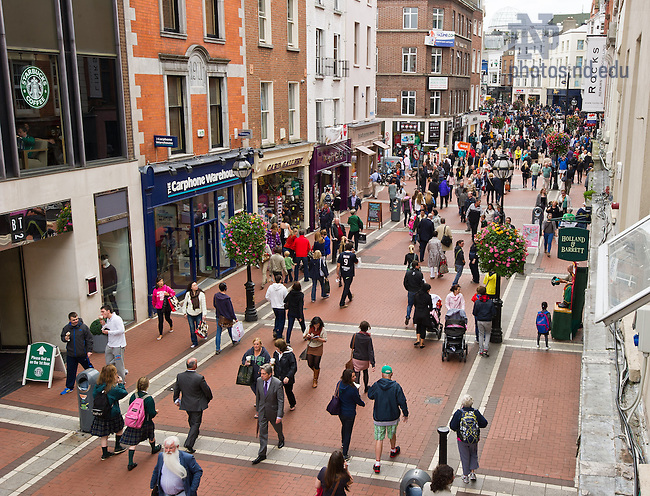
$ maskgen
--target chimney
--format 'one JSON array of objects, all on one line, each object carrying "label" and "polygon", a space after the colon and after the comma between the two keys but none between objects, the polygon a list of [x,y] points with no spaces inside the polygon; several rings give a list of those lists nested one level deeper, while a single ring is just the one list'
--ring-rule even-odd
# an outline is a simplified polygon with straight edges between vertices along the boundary
[{"label": "chimney", "polygon": [[562,23],[562,33],[563,33],[569,30],[577,28],[577,21],[572,17],[567,17]]}]

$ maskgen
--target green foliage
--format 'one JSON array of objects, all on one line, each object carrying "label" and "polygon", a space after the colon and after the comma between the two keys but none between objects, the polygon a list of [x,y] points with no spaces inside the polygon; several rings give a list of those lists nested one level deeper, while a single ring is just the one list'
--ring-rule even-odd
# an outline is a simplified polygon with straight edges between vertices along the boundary
[{"label": "green foliage", "polygon": [[572,116],[567,116],[566,121],[566,128],[569,133],[571,133],[579,127],[580,123],[580,119],[579,117],[575,115],[570,115]]},{"label": "green foliage", "polygon": [[225,232],[225,239],[226,249],[229,257],[237,263],[243,265],[256,265],[261,262],[266,241],[264,220],[258,215],[241,212],[231,218]]},{"label": "green foliage", "polygon": [[526,243],[522,236],[514,227],[492,223],[480,230],[476,236],[476,242],[478,250],[479,266],[483,272],[494,272],[499,276],[508,278],[512,275],[518,273],[523,273],[527,254]]},{"label": "green foliage", "polygon": [[560,132],[555,132],[547,135],[547,141],[549,153],[559,155],[563,155],[567,153],[570,142],[570,137],[568,134]]},{"label": "green foliage", "polygon": [[497,116],[492,118],[491,123],[494,128],[498,129],[502,129],[505,125],[505,121],[504,117],[501,116]]},{"label": "green foliage", "polygon": [[66,204],[59,214],[56,221],[56,227],[57,233],[70,232],[73,230],[71,208],[70,203],[66,203]]},{"label": "green foliage", "polygon": [[99,319],[97,319],[93,321],[89,327],[89,329],[92,335],[101,335],[102,333],[102,327],[100,322]]}]

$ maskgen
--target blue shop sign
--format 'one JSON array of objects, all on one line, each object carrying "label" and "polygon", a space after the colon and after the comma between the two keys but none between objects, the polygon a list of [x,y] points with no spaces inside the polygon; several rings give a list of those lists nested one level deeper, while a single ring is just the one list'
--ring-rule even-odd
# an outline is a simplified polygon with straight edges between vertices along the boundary
[{"label": "blue shop sign", "polygon": [[178,136],[154,135],[154,147],[159,147],[178,148]]}]

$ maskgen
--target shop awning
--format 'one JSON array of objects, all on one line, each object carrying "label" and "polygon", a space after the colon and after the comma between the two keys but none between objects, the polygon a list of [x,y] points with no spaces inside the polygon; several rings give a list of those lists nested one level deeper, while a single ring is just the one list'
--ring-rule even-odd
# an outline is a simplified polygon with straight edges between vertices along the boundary
[{"label": "shop awning", "polygon": [[379,147],[384,150],[388,150],[390,147],[384,143],[380,141],[374,141],[373,144]]},{"label": "shop awning", "polygon": [[358,146],[357,145],[356,150],[360,151],[366,155],[370,156],[375,155],[375,152],[372,150],[364,146]]}]

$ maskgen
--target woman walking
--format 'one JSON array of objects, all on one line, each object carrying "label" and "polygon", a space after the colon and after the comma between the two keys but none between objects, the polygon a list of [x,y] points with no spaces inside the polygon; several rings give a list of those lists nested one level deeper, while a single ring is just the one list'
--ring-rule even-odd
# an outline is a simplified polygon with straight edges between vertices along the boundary
[{"label": "woman walking", "polygon": [[311,296],[311,301],[312,303],[316,301],[317,287],[319,283],[321,287],[321,297],[324,299],[329,298],[329,293],[326,293],[324,283],[325,278],[329,275],[326,259],[323,258],[320,250],[314,250],[312,259],[309,268],[309,276],[312,281]]},{"label": "woman walking", "polygon": [[472,408],[473,401],[472,397],[468,395],[464,395],[461,401],[461,408],[455,412],[450,422],[450,428],[458,434],[457,442],[462,465],[463,474],[462,478],[463,482],[468,483],[476,480],[475,470],[479,468],[478,459],[478,443],[480,439],[480,428],[486,428],[488,423],[482,414],[476,409]]},{"label": "woman walking", "polygon": [[441,243],[437,236],[434,235],[427,244],[428,254],[428,265],[430,269],[430,279],[434,279],[438,276],[442,277],[442,274],[439,275],[439,268],[441,263],[444,256]]},{"label": "woman walking", "polygon": [[342,452],[346,461],[350,459],[349,451],[349,447],[356,414],[356,405],[364,407],[365,403],[360,397],[359,391],[353,380],[353,371],[350,369],[345,369],[336,387],[337,394],[339,398],[341,410],[339,417],[341,424]]},{"label": "woman walking", "polygon": [[171,313],[174,309],[168,298],[175,296],[175,291],[165,284],[162,277],[158,277],[155,287],[152,294],[152,305],[156,310],[158,318],[158,326],[159,336],[156,340],[161,340],[163,336],[163,318],[167,321],[170,327],[169,332],[173,333],[173,322],[171,318]]},{"label": "woman walking", "polygon": [[216,355],[220,354],[221,339],[223,328],[227,329],[230,338],[233,346],[239,345],[239,340],[235,341],[232,337],[232,325],[238,321],[233,307],[231,298],[226,294],[227,286],[225,282],[221,282],[219,285],[219,290],[214,296],[213,301],[217,322],[217,330],[215,338]]},{"label": "woman walking", "polygon": [[198,286],[197,282],[193,281],[188,287],[182,306],[182,310],[187,316],[191,341],[191,348],[197,347],[198,343],[196,332],[198,326],[202,323],[204,315],[207,315],[207,309],[205,295],[203,291]]},{"label": "woman walking", "polygon": [[415,246],[411,243],[408,248],[408,252],[405,256],[403,265],[407,265],[406,270],[410,269],[414,261],[419,261],[418,256],[419,255],[415,253]]},{"label": "woman walking", "polygon": [[[97,399],[102,395],[105,395],[106,412],[101,416],[94,416],[90,434],[101,438],[102,455],[100,459],[104,460],[114,455],[122,453],[127,450],[120,443],[123,431],[124,423],[118,402],[128,394],[123,383],[123,378],[118,375],[116,367],[110,364],[103,367],[101,371],[93,391],[93,396],[95,403],[95,407],[99,405],[101,400]],[[115,432],[115,447],[114,452],[108,452],[108,436]]]},{"label": "woman walking", "polygon": [[[260,376],[260,368],[262,365],[270,362],[271,358],[267,350],[263,346],[260,338],[257,337],[253,339],[252,346],[242,355],[242,364],[246,366],[253,365],[253,379],[250,386],[255,396],[256,393],[256,388],[257,380]],[[258,417],[256,412],[255,417],[256,419]]]},{"label": "woman walking", "polygon": [[544,239],[544,252],[549,258],[551,251],[553,238],[556,232],[555,221],[551,219],[553,219],[553,214],[548,212],[547,216],[542,225],[542,232]]},{"label": "woman walking", "polygon": [[448,464],[443,464],[437,466],[433,471],[431,477],[431,481],[424,484],[421,493],[423,495],[428,495],[431,491],[435,494],[452,494],[451,487],[450,487],[454,480],[454,471]]},{"label": "woman walking", "polygon": [[424,343],[427,330],[432,329],[432,324],[430,315],[433,310],[433,305],[431,297],[429,293],[431,285],[425,282],[421,289],[415,294],[414,299],[415,312],[413,321],[416,326],[417,339],[413,346],[419,346],[420,350],[425,347]]},{"label": "woman walking", "polygon": [[[121,439],[122,444],[129,446],[128,463],[127,467],[129,471],[133,470],[137,465],[134,461],[134,457],[136,446],[143,441],[148,441],[151,447],[151,454],[157,454],[161,449],[161,444],[156,444],[155,435],[155,426],[152,419],[156,416],[158,412],[155,407],[154,399],[147,393],[149,385],[149,381],[147,377],[141,377],[137,382],[137,392],[133,393],[129,401],[129,409],[127,416],[131,413],[135,413],[132,409],[136,408],[144,410],[144,419],[140,428],[127,426]],[[141,399],[144,401],[136,403],[136,399]]]},{"label": "woman walking", "polygon": [[318,380],[320,372],[320,363],[323,352],[323,345],[327,340],[326,332],[324,328],[324,324],[321,318],[317,316],[312,318],[308,331],[303,331],[303,339],[308,341],[307,354],[307,361],[309,368],[313,370],[313,376],[312,387],[316,388],[318,384]]},{"label": "woman walking", "polygon": [[333,452],[329,460],[327,467],[323,467],[318,474],[315,487],[318,495],[320,489],[322,496],[344,496],[349,489],[353,481],[352,477],[348,470],[348,464],[344,457],[342,452],[337,450]]},{"label": "woman walking", "polygon": [[447,310],[456,309],[460,309],[465,311],[465,301],[464,297],[460,291],[462,287],[458,284],[453,284],[448,295],[445,300],[445,305]]},{"label": "woman walking", "polygon": [[274,345],[276,350],[271,361],[274,366],[274,375],[282,382],[291,411],[295,410],[296,404],[296,400],[293,391],[293,386],[295,382],[295,375],[297,371],[297,363],[295,355],[292,348],[288,346],[284,339],[280,338],[274,341]]},{"label": "woman walking", "polygon": [[288,319],[287,337],[286,341],[289,346],[293,326],[297,319],[304,334],[306,327],[304,317],[304,295],[301,289],[301,283],[296,280],[293,284],[291,289],[285,298],[285,307],[289,310],[287,311]]},{"label": "woman walking", "polygon": [[[360,331],[353,336],[350,345],[352,352],[352,363],[355,376],[354,381],[360,385],[360,372],[363,371],[364,388],[364,392],[367,393],[369,386],[369,374],[368,369],[371,365],[374,373],[375,369],[375,360],[373,343],[369,331],[371,328],[367,321],[362,321],[359,326]],[[347,450],[344,449],[344,454],[347,454]]]}]

